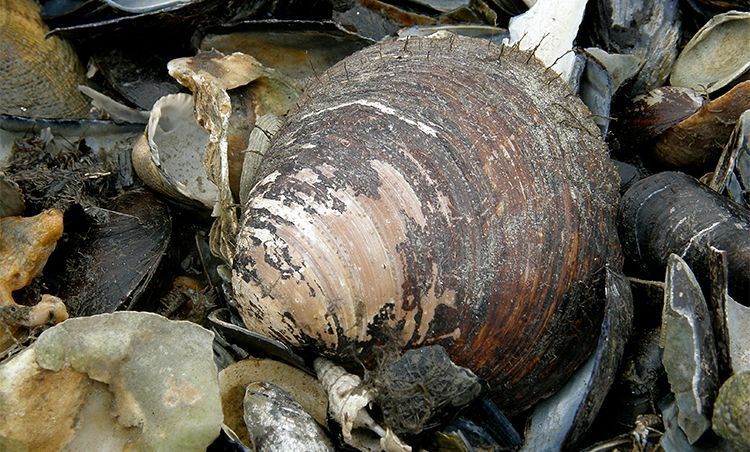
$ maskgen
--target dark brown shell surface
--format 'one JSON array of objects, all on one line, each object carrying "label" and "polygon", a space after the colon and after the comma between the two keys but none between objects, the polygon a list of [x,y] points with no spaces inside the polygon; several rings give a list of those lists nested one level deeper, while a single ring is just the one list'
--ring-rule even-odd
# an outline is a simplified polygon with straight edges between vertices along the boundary
[{"label": "dark brown shell surface", "polygon": [[486,381],[496,400],[511,412],[517,412],[557,389],[592,351],[602,317],[604,265],[622,266],[615,225],[618,177],[586,107],[532,55],[471,38],[452,37],[444,39],[416,38],[373,45],[336,64],[307,89],[303,102],[291,113],[268,153],[243,213],[235,258],[233,282],[241,314],[248,328],[295,346],[342,358],[366,358],[375,346],[395,337],[405,349],[441,343],[456,364],[469,368]]}]

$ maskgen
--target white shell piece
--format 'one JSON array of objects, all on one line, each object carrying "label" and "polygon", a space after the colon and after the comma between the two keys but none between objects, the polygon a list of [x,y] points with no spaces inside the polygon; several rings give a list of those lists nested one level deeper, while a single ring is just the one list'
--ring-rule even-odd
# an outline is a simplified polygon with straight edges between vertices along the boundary
[{"label": "white shell piece", "polygon": [[571,50],[585,11],[587,0],[571,0],[567,1],[551,0],[538,0],[527,12],[511,19],[509,27],[510,37],[509,44],[518,44],[521,49],[534,51],[536,57],[549,66],[565,80],[570,81],[575,61],[575,55]]}]

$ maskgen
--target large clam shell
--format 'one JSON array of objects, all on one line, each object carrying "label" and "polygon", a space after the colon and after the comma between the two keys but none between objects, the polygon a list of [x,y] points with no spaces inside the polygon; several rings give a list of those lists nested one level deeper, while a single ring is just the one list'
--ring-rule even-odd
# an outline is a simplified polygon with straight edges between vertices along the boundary
[{"label": "large clam shell", "polygon": [[556,390],[592,350],[603,314],[604,264],[621,265],[614,223],[618,184],[616,173],[589,112],[564,83],[529,53],[470,38],[452,36],[442,39],[414,38],[374,45],[336,64],[308,89],[300,110],[291,113],[263,162],[243,214],[234,262],[233,282],[241,315],[250,329],[296,346],[307,346],[329,355],[367,357],[374,347],[388,340],[409,348],[432,344],[444,345],[454,362],[488,380],[496,400],[515,413]]}]

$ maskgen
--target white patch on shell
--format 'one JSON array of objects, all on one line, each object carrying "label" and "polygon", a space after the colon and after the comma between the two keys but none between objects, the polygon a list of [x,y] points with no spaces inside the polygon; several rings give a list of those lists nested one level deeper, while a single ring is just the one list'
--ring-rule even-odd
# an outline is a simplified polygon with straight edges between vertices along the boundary
[{"label": "white patch on shell", "polygon": [[408,124],[416,127],[422,132],[431,136],[436,137],[438,132],[435,128],[421,121],[416,121],[401,115],[398,111],[379,102],[360,99],[358,100],[347,102],[320,110],[316,112],[306,114],[300,119],[304,120],[312,116],[316,116],[326,112],[357,105],[372,108],[384,114],[393,116],[402,121]]},{"label": "white patch on shell", "polygon": [[681,253],[681,257],[685,257],[691,247],[699,240],[705,235],[710,232],[722,223],[721,221],[717,221],[711,225],[699,231],[691,238],[686,246]]},{"label": "white patch on shell", "polygon": [[377,160],[371,160],[370,165],[378,174],[380,179],[381,185],[378,191],[389,199],[397,199],[404,212],[422,227],[426,227],[426,219],[422,211],[422,205],[417,195],[410,184],[398,170],[388,163]]}]

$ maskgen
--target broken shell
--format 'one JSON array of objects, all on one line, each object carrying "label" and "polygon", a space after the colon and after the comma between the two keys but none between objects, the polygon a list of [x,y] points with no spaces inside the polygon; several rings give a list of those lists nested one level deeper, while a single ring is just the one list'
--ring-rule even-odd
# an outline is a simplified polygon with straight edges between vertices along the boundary
[{"label": "broken shell", "polygon": [[675,253],[685,260],[697,274],[706,274],[706,256],[709,245],[727,252],[729,271],[729,293],[739,299],[744,299],[750,288],[750,211],[711,190],[690,176],[675,172],[663,172],[641,180],[633,185],[624,196],[620,204],[620,234],[626,259],[652,275],[662,275],[666,267],[670,254]]},{"label": "broken shell", "polygon": [[725,94],[705,105],[695,113],[668,130],[660,136],[656,143],[654,154],[664,164],[674,167],[697,171],[715,165],[721,154],[722,149],[728,140],[737,121],[741,114],[750,108],[750,80],[738,84]]},{"label": "broken shell", "polygon": [[709,186],[718,193],[725,193],[735,202],[746,207],[750,205],[750,109],[741,115],[712,175]]},{"label": "broken shell", "polygon": [[236,249],[233,281],[240,312],[249,329],[299,347],[310,347],[325,354],[345,357],[353,350],[366,360],[374,348],[391,338],[385,331],[395,329],[396,346],[410,348],[440,343],[448,350],[452,361],[489,381],[495,399],[506,410],[517,412],[557,389],[592,351],[603,311],[597,292],[604,280],[604,264],[621,265],[613,219],[618,187],[616,172],[585,106],[529,53],[493,46],[486,41],[452,35],[444,39],[414,38],[371,46],[334,66],[308,89],[303,106],[291,114],[269,150],[245,209]]},{"label": "broken shell", "polygon": [[89,106],[84,96],[78,91],[77,86],[85,82],[83,67],[69,44],[56,36],[46,37],[48,30],[42,21],[38,4],[33,0],[1,0],[0,5],[0,41],[2,48],[0,55],[0,77],[3,82],[0,91],[0,113],[13,115],[50,118],[73,118],[84,117],[88,114]]},{"label": "broken shell", "polygon": [[583,18],[586,7],[587,0],[573,0],[566,2],[560,2],[556,0],[538,0],[528,11],[512,18],[508,27],[510,35],[509,43],[516,45],[522,49],[533,51],[535,57],[542,61],[546,66],[559,74],[564,81],[570,82],[573,73],[576,57],[571,50]]},{"label": "broken shell", "polygon": [[300,450],[314,452],[329,451],[333,452],[334,448],[323,430],[307,412],[285,391],[272,383],[264,382],[255,382],[247,385],[244,397],[244,420],[255,450],[259,452],[289,451]]},{"label": "broken shell", "polygon": [[666,81],[677,55],[677,46],[681,37],[680,5],[678,0],[645,1],[635,0],[594,0],[589,2],[590,7],[587,12],[594,23],[589,28],[597,45],[611,52],[635,55],[643,59],[640,69],[633,84],[629,88],[630,93],[638,94],[660,86]]},{"label": "broken shell", "polygon": [[663,349],[662,361],[678,408],[678,423],[686,435],[689,442],[693,444],[711,427],[710,416],[714,398],[718,389],[718,376],[717,359],[711,320],[706,302],[700,287],[688,265],[678,255],[670,254],[668,264],[665,285],[665,296],[660,344]]},{"label": "broken shell", "polygon": [[193,113],[193,100],[192,95],[181,93],[166,96],[158,100],[152,109],[145,135],[134,145],[132,157],[133,165],[138,175],[149,187],[183,203],[201,205],[207,208],[212,208],[217,199],[218,189],[207,177],[203,165],[209,135],[197,122]]},{"label": "broken shell", "polygon": [[734,11],[715,16],[699,30],[682,51],[674,65],[669,82],[675,86],[689,87],[697,91],[712,93],[730,84],[750,69],[750,48],[747,44],[750,40],[750,13]]}]

